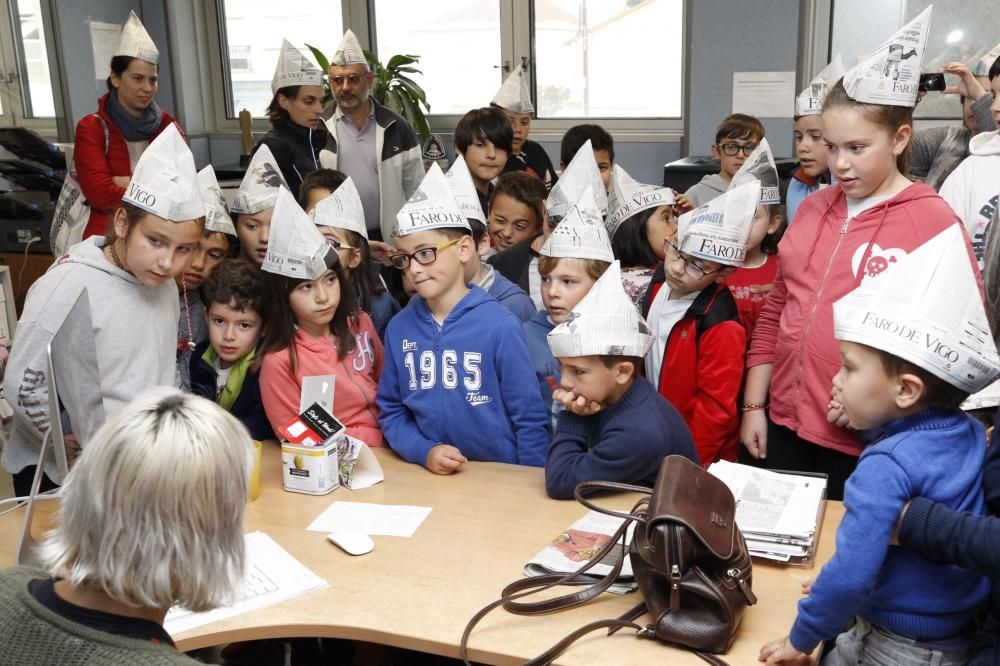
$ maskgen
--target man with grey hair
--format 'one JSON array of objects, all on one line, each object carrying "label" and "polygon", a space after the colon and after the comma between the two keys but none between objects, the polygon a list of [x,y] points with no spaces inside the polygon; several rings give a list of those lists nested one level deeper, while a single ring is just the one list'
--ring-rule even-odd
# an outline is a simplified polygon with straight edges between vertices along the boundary
[{"label": "man with grey hair", "polygon": [[330,86],[336,102],[336,111],[325,121],[333,142],[334,162],[333,167],[351,177],[362,200],[369,240],[389,242],[393,223],[399,210],[416,190],[424,175],[420,146],[415,130],[403,117],[376,102],[370,95],[374,78],[359,42],[351,30],[347,30],[340,45],[331,59],[329,70]]}]

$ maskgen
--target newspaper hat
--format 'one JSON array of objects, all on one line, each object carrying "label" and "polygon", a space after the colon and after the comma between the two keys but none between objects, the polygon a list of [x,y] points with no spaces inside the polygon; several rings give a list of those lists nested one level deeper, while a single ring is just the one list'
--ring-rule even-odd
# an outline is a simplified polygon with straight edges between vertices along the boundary
[{"label": "newspaper hat", "polygon": [[471,230],[466,214],[460,207],[453,194],[451,185],[436,162],[431,165],[418,188],[396,216],[396,224],[393,231],[393,236],[404,236],[426,230],[444,228],[459,228]]},{"label": "newspaper hat", "polygon": [[777,204],[781,202],[778,172],[767,139],[763,138],[751,154],[733,177],[728,189],[731,190],[753,180],[759,181],[761,185],[759,204]]},{"label": "newspaper hat", "polygon": [[157,136],[140,157],[122,200],[167,220],[178,222],[201,218],[206,212],[201,198],[193,156],[175,124],[171,124]]},{"label": "newspaper hat", "polygon": [[556,258],[591,259],[611,262],[615,260],[607,230],[597,209],[592,189],[588,186],[578,200],[564,217],[562,221],[552,232],[539,251],[541,255]]},{"label": "newspaper hat", "polygon": [[368,67],[368,63],[363,50],[358,39],[351,29],[346,30],[340,43],[330,60],[330,65],[345,66],[355,64],[362,64]]},{"label": "newspaper hat", "polygon": [[867,58],[844,74],[843,84],[848,96],[858,102],[875,104],[914,107],[917,98],[919,79],[924,58],[933,4],[895,33]]},{"label": "newspaper hat", "polygon": [[845,69],[841,55],[838,53],[833,59],[810,83],[795,99],[795,116],[816,115],[822,113],[823,100],[831,87],[844,75]]},{"label": "newspaper hat", "polygon": [[833,305],[835,335],[838,339],[868,345],[913,363],[963,391],[975,394],[1000,376],[1000,362],[961,227],[956,222],[903,258],[890,270],[868,279]]},{"label": "newspaper hat", "polygon": [[236,236],[235,228],[229,213],[225,198],[219,185],[213,167],[209,165],[197,173],[197,182],[204,207],[205,223],[205,230]]},{"label": "newspaper hat", "polygon": [[337,253],[320,232],[307,213],[303,211],[287,188],[281,187],[277,194],[270,226],[267,251],[261,268],[269,273],[308,280],[314,280],[320,277],[338,261]]},{"label": "newspaper hat", "polygon": [[368,241],[367,228],[361,199],[352,179],[349,177],[332,193],[316,204],[311,213],[314,224],[318,226],[328,226],[356,232]]},{"label": "newspaper hat", "polygon": [[674,191],[669,188],[641,183],[634,180],[621,165],[615,164],[612,171],[611,187],[608,194],[608,213],[605,223],[609,236],[613,238],[620,225],[625,221],[641,211],[665,205],[671,205],[675,203]]},{"label": "newspaper hat", "polygon": [[505,79],[492,101],[494,105],[515,113],[533,113],[535,109],[532,104],[527,79],[524,77],[522,67],[516,67],[512,73]]},{"label": "newspaper hat", "polygon": [[653,342],[653,336],[649,327],[624,289],[619,263],[616,259],[608,268],[564,320],[547,335],[548,343],[554,357],[574,357],[598,355],[644,357]]},{"label": "newspaper hat", "polygon": [[463,156],[459,153],[454,162],[445,176],[451,188],[452,193],[460,209],[467,218],[474,219],[485,227],[487,223],[473,180]]},{"label": "newspaper hat", "polygon": [[980,77],[987,77],[992,64],[1000,57],[1000,43],[999,43],[984,53],[979,53],[970,65],[970,69],[975,76]]},{"label": "newspaper hat", "polygon": [[253,156],[231,206],[231,212],[243,214],[253,214],[273,207],[280,186],[288,186],[267,144],[261,144]]},{"label": "newspaper hat", "polygon": [[299,86],[303,85],[322,86],[324,74],[309,58],[287,40],[283,39],[282,45],[274,75],[271,84],[272,94],[276,94],[280,89],[291,86]]},{"label": "newspaper hat", "polygon": [[591,141],[587,140],[580,148],[564,170],[550,192],[546,201],[546,206],[552,225],[557,225],[581,197],[586,189],[590,188],[601,216],[607,214],[608,208],[607,193],[594,155]]},{"label": "newspaper hat", "polygon": [[753,223],[760,197],[761,184],[755,179],[726,192],[705,204],[681,216],[678,220],[678,244],[679,250],[692,256],[730,266],[741,266],[745,258],[747,242]]},{"label": "newspaper hat", "polygon": [[142,23],[133,10],[129,16],[121,31],[113,56],[129,56],[157,65],[159,57],[159,52],[155,44]]}]

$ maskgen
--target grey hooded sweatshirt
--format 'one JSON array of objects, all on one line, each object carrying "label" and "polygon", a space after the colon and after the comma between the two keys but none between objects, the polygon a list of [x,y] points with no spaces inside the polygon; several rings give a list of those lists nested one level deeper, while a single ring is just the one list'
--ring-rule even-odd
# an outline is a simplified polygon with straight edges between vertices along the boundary
[{"label": "grey hooded sweatshirt", "polygon": [[[29,290],[4,378],[5,394],[15,413],[10,440],[0,459],[2,466],[13,474],[37,463],[44,431],[48,428],[47,346],[83,290],[87,290],[93,329],[70,332],[83,340],[92,336],[100,371],[98,376],[87,376],[73,357],[54,359],[60,378],[60,397],[74,432],[83,446],[97,427],[147,387],[176,384],[176,367],[178,292],[173,279],[155,288],[144,287],[133,275],[114,266],[103,254],[104,237],[93,237],[71,247]],[[51,460],[45,464],[46,474],[56,483],[63,482]],[[103,406],[103,418],[93,415]]]},{"label": "grey hooded sweatshirt", "polygon": [[719,173],[704,176],[700,182],[690,187],[684,194],[694,207],[700,206],[723,194],[729,187],[730,181],[725,180]]}]

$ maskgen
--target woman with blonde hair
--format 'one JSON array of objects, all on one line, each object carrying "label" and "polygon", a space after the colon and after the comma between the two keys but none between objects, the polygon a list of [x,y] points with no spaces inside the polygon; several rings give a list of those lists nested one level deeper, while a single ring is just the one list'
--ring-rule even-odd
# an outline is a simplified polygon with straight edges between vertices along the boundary
[{"label": "woman with blonde hair", "polygon": [[243,522],[254,443],[239,421],[210,401],[163,386],[143,393],[113,416],[96,433],[68,475],[56,523],[40,547],[45,570],[17,566],[0,572],[0,664],[195,664],[176,650],[162,623],[168,610],[175,605],[200,612],[230,603],[243,578],[245,556]]}]

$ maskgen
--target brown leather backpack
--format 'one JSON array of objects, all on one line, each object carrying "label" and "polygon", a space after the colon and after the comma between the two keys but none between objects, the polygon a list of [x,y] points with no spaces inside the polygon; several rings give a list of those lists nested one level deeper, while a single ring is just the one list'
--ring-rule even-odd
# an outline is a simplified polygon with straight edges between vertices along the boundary
[{"label": "brown leather backpack", "polygon": [[[524,578],[504,588],[502,598],[479,611],[467,625],[460,646],[461,655],[468,665],[467,642],[473,628],[485,615],[500,605],[516,614],[542,614],[579,605],[603,593],[619,575],[623,563],[620,557],[613,570],[598,583],[579,577],[618,547],[625,545],[627,527],[631,521],[637,522],[628,551],[636,581],[644,601],[620,617],[586,624],[528,663],[532,666],[550,663],[577,639],[598,628],[608,628],[610,634],[622,628],[634,628],[638,635],[689,648],[711,664],[726,664],[709,653],[724,653],[731,645],[746,606],[757,603],[751,588],[752,578],[751,560],[744,539],[735,522],[735,501],[727,485],[681,455],[664,458],[653,489],[601,481],[579,483],[574,496],[588,508],[626,519],[609,543],[576,572],[566,575],[553,575]],[[627,514],[600,508],[582,496],[595,491],[621,491],[647,494]],[[525,602],[518,599],[558,585],[587,586],[583,590],[543,601]],[[632,621],[648,611],[652,621],[644,627]]]}]

